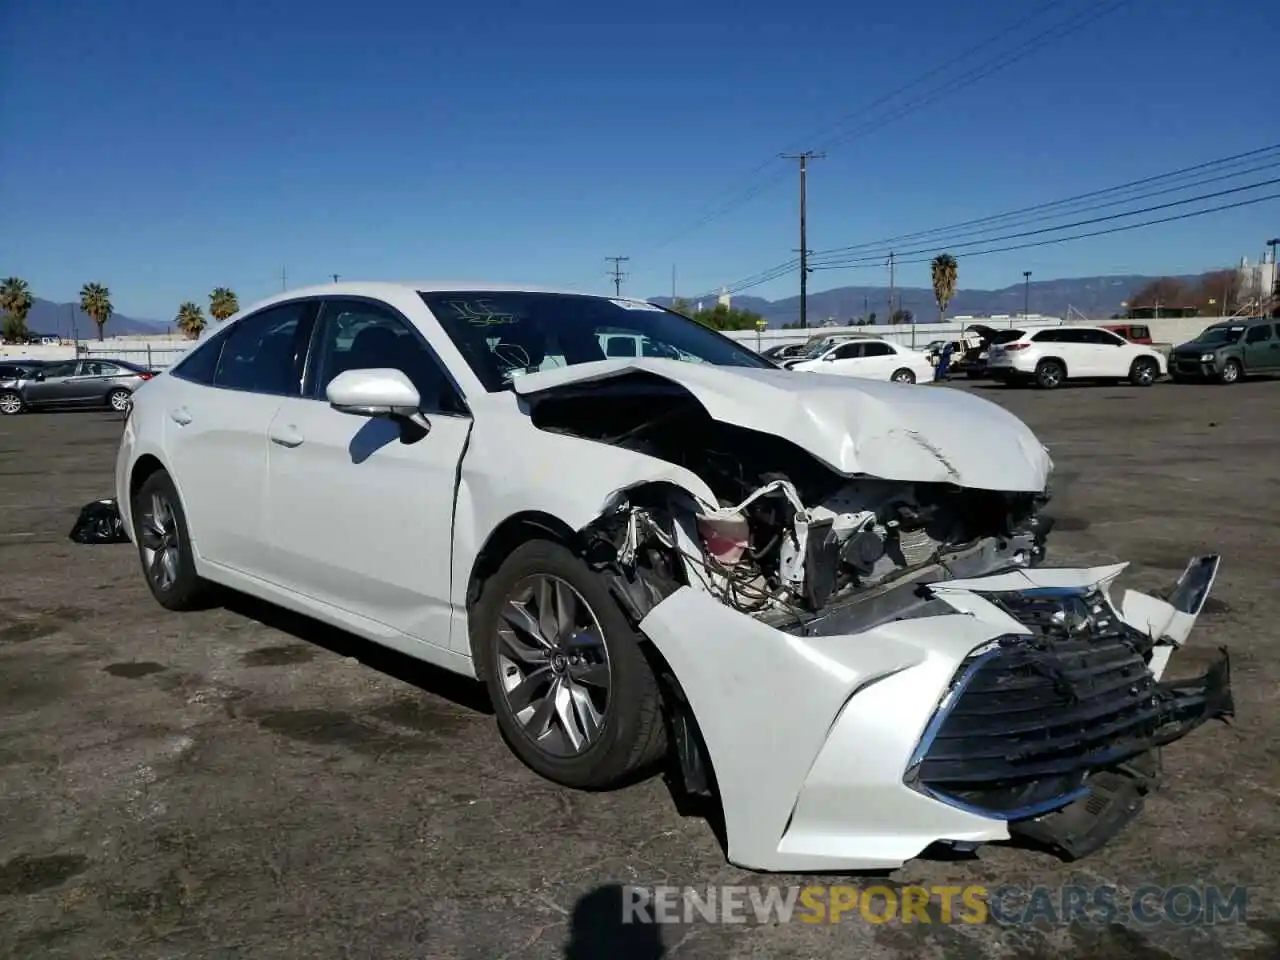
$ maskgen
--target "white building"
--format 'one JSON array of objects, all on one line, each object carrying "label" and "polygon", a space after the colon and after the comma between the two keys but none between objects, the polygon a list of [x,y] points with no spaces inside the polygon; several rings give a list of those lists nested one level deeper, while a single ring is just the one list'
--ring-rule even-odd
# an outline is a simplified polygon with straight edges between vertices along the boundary
[{"label": "white building", "polygon": [[1256,264],[1251,265],[1247,258],[1242,258],[1238,270],[1240,285],[1239,297],[1242,302],[1263,300],[1272,295],[1275,288],[1276,276],[1276,265],[1273,253],[1264,252],[1260,261]]}]

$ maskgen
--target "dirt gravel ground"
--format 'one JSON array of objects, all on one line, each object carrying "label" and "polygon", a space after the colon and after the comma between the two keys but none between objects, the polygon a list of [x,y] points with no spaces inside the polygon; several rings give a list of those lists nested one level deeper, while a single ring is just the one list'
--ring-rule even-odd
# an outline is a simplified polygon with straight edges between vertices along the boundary
[{"label": "dirt gravel ground", "polygon": [[1280,954],[1280,743],[1274,733],[1279,678],[1280,480],[1276,444],[1280,381],[1235,386],[1073,387],[1050,393],[963,384],[1023,415],[1052,448],[1061,481],[1052,561],[1133,562],[1123,581],[1143,589],[1168,585],[1195,551],[1219,550],[1225,558],[1212,603],[1172,670],[1198,671],[1221,643],[1231,645],[1238,719],[1204,728],[1165,751],[1166,784],[1131,828],[1104,851],[1071,866],[1036,851],[991,845],[974,858],[912,861],[889,884],[1114,886],[1121,900],[1147,885],[1248,886],[1248,910],[1234,922],[1130,924],[867,923],[853,914],[834,926],[788,923],[621,925],[619,884],[865,883],[863,878],[765,877],[730,866],[705,819],[679,816],[661,779],[603,796],[560,790],[529,773],[505,749],[475,687],[333,631],[245,600],[199,614],[167,614],[149,598],[131,546],[78,546],[66,538],[81,504],[108,495],[120,420],[105,413],[66,413],[0,418],[0,953],[14,957],[227,958],[651,958],[1048,958],[1057,956],[1268,960]]}]

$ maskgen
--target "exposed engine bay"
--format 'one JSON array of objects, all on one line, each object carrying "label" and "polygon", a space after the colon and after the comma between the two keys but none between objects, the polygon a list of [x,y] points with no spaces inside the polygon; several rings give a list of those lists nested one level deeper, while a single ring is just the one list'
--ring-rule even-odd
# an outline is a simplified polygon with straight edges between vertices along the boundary
[{"label": "exposed engine bay", "polygon": [[[699,503],[682,491],[641,489],[618,502],[595,524],[594,534],[609,541],[626,564],[636,563],[674,578],[681,566],[728,605],[748,614],[783,609],[798,613],[815,613],[832,601],[867,589],[989,538],[1008,538],[1030,529],[1047,496],[982,490],[941,483],[907,483],[874,478],[841,476],[786,439],[713,420],[693,397],[659,378],[638,375],[621,380],[589,385],[590,403],[568,391],[542,398],[531,409],[536,427],[624,447],[680,466],[701,477],[718,498],[716,504]],[[1044,552],[1040,541],[1018,561],[1034,566]]]}]

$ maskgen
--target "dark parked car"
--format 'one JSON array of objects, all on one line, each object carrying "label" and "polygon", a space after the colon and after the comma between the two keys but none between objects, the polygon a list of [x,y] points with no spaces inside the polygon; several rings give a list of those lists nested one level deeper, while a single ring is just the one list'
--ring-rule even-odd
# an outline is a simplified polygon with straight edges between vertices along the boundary
[{"label": "dark parked car", "polygon": [[1175,383],[1195,380],[1215,380],[1222,383],[1230,384],[1249,374],[1280,374],[1280,321],[1264,317],[1230,319],[1207,327],[1193,340],[1175,347],[1170,357],[1169,372]]},{"label": "dark parked car", "polygon": [[134,390],[156,375],[156,371],[122,360],[93,358],[45,363],[26,371],[25,375],[11,381],[0,381],[0,414],[12,415],[36,408],[103,407],[123,412],[129,408]]}]

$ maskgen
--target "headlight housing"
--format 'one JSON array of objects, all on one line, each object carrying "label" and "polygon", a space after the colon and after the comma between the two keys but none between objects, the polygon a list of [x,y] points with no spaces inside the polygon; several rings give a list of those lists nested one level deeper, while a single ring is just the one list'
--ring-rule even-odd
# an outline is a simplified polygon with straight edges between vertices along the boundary
[{"label": "headlight housing", "polygon": [[1206,363],[1212,363],[1216,356],[1212,353],[1203,353],[1200,358],[1201,362]]}]

